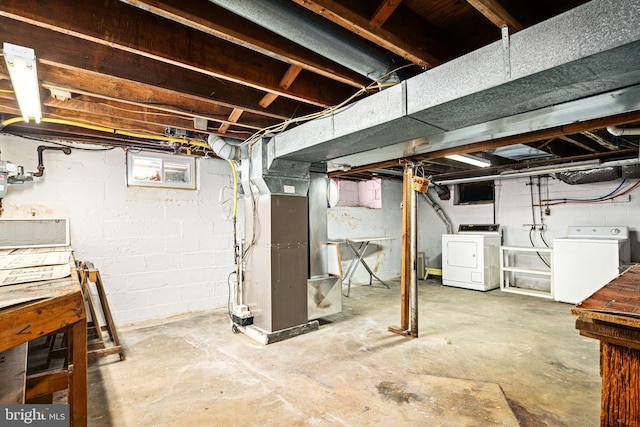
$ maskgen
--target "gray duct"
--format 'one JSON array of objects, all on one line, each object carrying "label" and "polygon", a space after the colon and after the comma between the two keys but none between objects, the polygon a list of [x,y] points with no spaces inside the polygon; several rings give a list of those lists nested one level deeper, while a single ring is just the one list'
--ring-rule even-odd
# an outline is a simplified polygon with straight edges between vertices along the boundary
[{"label": "gray duct", "polygon": [[445,224],[447,230],[447,234],[453,234],[453,226],[450,220],[446,214],[438,204],[428,192],[422,193],[426,201],[431,205],[434,210]]},{"label": "gray duct", "polygon": [[620,167],[607,167],[605,168],[594,169],[588,170],[571,172],[571,171],[555,173],[556,178],[570,185],[575,185],[592,183],[610,181],[618,179],[620,176]]},{"label": "gray duct", "polygon": [[381,79],[391,68],[389,58],[381,51],[365,44],[350,33],[339,28],[330,28],[314,14],[290,2],[283,2],[279,0],[211,0],[209,1],[286,38],[337,63],[373,80]]},{"label": "gray duct", "polygon": [[241,147],[238,145],[231,144],[220,137],[211,133],[208,138],[208,142],[211,148],[215,153],[219,157],[225,160],[240,160],[241,154]]}]

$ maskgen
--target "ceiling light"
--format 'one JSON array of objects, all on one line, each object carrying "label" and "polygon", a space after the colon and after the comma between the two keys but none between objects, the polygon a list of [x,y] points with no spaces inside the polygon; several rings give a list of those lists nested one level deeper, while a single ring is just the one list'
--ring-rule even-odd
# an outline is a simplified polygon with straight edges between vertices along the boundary
[{"label": "ceiling light", "polygon": [[10,44],[5,42],[3,45],[3,53],[10,76],[13,87],[24,121],[28,123],[31,118],[38,124],[42,117],[35,53],[33,49]]},{"label": "ceiling light", "polygon": [[445,156],[446,158],[460,162],[480,167],[487,167],[491,166],[490,160],[482,159],[468,155],[459,155],[451,155]]}]

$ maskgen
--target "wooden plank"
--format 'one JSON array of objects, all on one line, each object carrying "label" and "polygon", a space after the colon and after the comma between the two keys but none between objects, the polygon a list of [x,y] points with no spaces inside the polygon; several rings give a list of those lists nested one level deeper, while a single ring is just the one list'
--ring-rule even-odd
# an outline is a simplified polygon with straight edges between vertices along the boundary
[{"label": "wooden plank", "polygon": [[264,108],[268,107],[278,98],[278,94],[272,93],[268,93],[264,95],[264,97],[259,101],[259,105]]},{"label": "wooden plank", "polygon": [[292,0],[296,3],[312,11],[354,33],[424,68],[429,68],[442,64],[442,59],[425,50],[424,46],[428,46],[434,43],[420,39],[422,34],[414,33],[414,39],[410,41],[402,39],[390,31],[370,25],[369,20],[355,13],[334,0]]},{"label": "wooden plank", "polygon": [[68,385],[68,399],[70,404],[71,416],[71,424],[74,426],[87,426],[87,410],[88,406],[87,397],[87,347],[86,318],[83,318],[69,327],[68,338],[69,336],[69,369],[71,373]]},{"label": "wooden plank", "polygon": [[519,31],[525,27],[517,20],[500,4],[498,0],[467,0],[467,2],[498,27],[506,24],[512,32]]},{"label": "wooden plank", "polygon": [[[142,56],[161,62],[252,87],[300,101],[324,107],[336,104],[335,93],[343,93],[337,98],[344,99],[346,94],[353,91],[353,87],[316,74],[299,80],[294,90],[282,90],[276,83],[288,65],[281,61],[199,31],[162,18],[116,0],[86,0],[81,8],[71,2],[40,2],[36,0],[5,1],[0,9],[0,15],[29,24],[32,29],[28,33],[43,33],[37,27],[72,36],[75,42],[58,46],[56,50],[65,49],[64,57],[85,58],[77,49],[82,40]],[[47,50],[37,50],[40,59],[45,59],[52,53]],[[15,23],[9,23],[9,31],[15,36]],[[317,90],[317,86],[326,87],[323,91]],[[96,14],[100,9],[106,12]]]},{"label": "wooden plank", "polygon": [[3,381],[0,381],[0,404],[21,404],[25,403],[25,388],[27,361],[28,344],[25,343],[0,353],[0,377]]},{"label": "wooden plank", "polygon": [[[88,360],[94,360],[98,358],[114,354],[122,354],[122,347],[118,345],[118,346],[109,347],[105,348],[97,349],[88,351]],[[120,360],[125,360],[122,356]]]},{"label": "wooden plank", "polygon": [[[80,289],[76,284],[75,292],[57,297],[49,298],[20,306],[12,310],[0,310],[0,325],[4,325],[0,330],[0,343],[3,349],[10,348],[47,334],[64,326],[77,322],[85,317],[84,302]],[[86,320],[84,333],[86,336]]]},{"label": "wooden plank", "polygon": [[409,326],[409,303],[411,280],[410,281],[412,268],[410,255],[411,249],[411,194],[413,190],[413,167],[405,166],[403,178],[403,206],[402,227],[401,284],[401,328],[407,330]]},{"label": "wooden plank", "polygon": [[69,373],[67,369],[57,369],[55,370],[47,371],[29,375],[26,380],[26,399],[31,400],[43,396],[51,394],[57,391],[67,390],[68,385],[68,377]]},{"label": "wooden plank", "polygon": [[[84,93],[108,96],[114,100],[126,101],[131,99],[155,106],[175,106],[184,111],[220,113],[214,106],[219,105],[227,108],[222,117],[226,117],[231,109],[237,107],[247,111],[279,119],[290,118],[296,110],[303,113],[318,111],[317,107],[308,105],[286,98],[271,106],[267,112],[256,105],[264,93],[264,89],[257,89],[241,84],[214,78],[210,75],[153,60],[149,58],[79,39],[53,31],[36,27],[0,16],[0,39],[9,40],[13,43],[33,48],[38,53],[38,75],[44,84],[57,84],[84,91]],[[353,92],[348,86],[345,91],[337,88],[335,94],[327,100],[330,105],[337,103]],[[277,64],[281,74],[287,70],[287,64]],[[71,56],[65,46],[74,46]],[[206,102],[210,105],[207,109],[199,106]],[[181,94],[186,94],[186,100],[182,99]],[[277,77],[273,82],[277,87]]]},{"label": "wooden plank", "polygon": [[243,110],[236,108],[234,108],[229,116],[227,121],[221,125],[218,131],[221,133],[226,133],[232,123],[236,123],[240,117],[243,113]]},{"label": "wooden plank", "polygon": [[[302,69],[300,66],[295,65],[291,65],[285,74],[281,79],[278,85],[284,89],[288,89],[293,82],[299,74]],[[272,93],[268,93],[260,100],[259,105],[264,108],[267,108],[278,96],[278,94]]]},{"label": "wooden plank", "polygon": [[197,116],[211,122],[217,122],[229,124],[233,123],[252,131],[277,123],[278,121],[262,115],[254,115],[239,123],[229,121],[228,116],[220,115],[203,117],[192,112],[180,111],[175,108],[171,114],[149,105],[142,107],[116,101],[89,97],[88,96],[79,95],[71,99],[62,101],[51,97],[44,99],[42,105],[59,112],[66,110],[94,115],[103,115],[130,121],[183,129],[198,131],[203,129],[195,129],[193,119]]},{"label": "wooden plank", "polygon": [[371,24],[379,28],[383,26],[383,25],[395,10],[400,4],[403,0],[384,0],[378,7],[378,8],[371,18],[370,20]]},{"label": "wooden plank", "polygon": [[636,427],[640,426],[640,388],[640,350],[628,348],[607,343],[601,343],[602,400],[600,426],[631,426]]},{"label": "wooden plank", "polygon": [[370,81],[356,73],[343,67],[320,55],[313,52],[286,38],[269,31],[260,26],[206,0],[191,0],[187,2],[183,0],[128,0],[127,3],[196,29],[200,31],[276,58],[282,61],[299,66],[307,70],[358,88],[367,85]]}]

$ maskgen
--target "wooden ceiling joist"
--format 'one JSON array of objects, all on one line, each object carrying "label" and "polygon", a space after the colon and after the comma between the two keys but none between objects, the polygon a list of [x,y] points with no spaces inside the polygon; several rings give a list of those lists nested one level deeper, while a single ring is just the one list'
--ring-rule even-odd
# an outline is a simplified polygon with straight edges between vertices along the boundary
[{"label": "wooden ceiling joist", "polygon": [[384,0],[378,7],[376,11],[370,20],[371,24],[378,28],[382,27],[387,20],[400,4],[403,0]]},{"label": "wooden ceiling joist", "polygon": [[[33,0],[8,1],[0,11],[0,15],[26,23],[31,27],[40,27],[77,38],[153,59],[172,65],[241,84],[320,107],[328,107],[336,104],[352,92],[354,88],[319,75],[300,75],[294,90],[282,90],[277,84],[289,65],[280,61],[227,41],[210,36],[194,29],[146,12],[116,0],[86,0],[81,8],[71,2],[40,2]],[[96,19],[93,10],[106,9],[110,12]],[[48,51],[36,51],[40,57],[48,55]],[[318,86],[324,86],[326,90],[318,90]],[[60,46],[73,46],[74,43]],[[15,25],[11,25],[13,34]],[[162,28],[162,32],[156,30]]]},{"label": "wooden ceiling joist", "polygon": [[[109,81],[110,75],[121,84],[126,81],[146,85],[148,98],[153,98],[155,87],[161,92],[166,89],[180,95],[193,96],[199,100],[227,107],[229,112],[234,108],[240,108],[247,111],[281,120],[291,117],[296,111],[315,112],[318,108],[283,97],[266,109],[261,108],[258,103],[265,92],[235,83],[214,78],[210,76],[119,50],[111,49],[107,46],[73,38],[71,36],[0,17],[0,40],[12,40],[13,43],[34,48],[40,64],[50,65],[48,72],[51,78],[44,76],[39,67],[39,75],[41,79],[56,83],[56,69],[70,69],[106,77],[104,83],[92,82],[89,75],[78,75],[74,76],[78,85],[95,87],[96,91],[103,90],[105,84],[110,87]],[[73,46],[71,55],[68,46]],[[4,67],[4,61],[0,66]]]},{"label": "wooden ceiling joist", "polygon": [[[295,65],[291,65],[279,82],[279,86],[286,90],[288,89],[297,77],[302,70],[300,66]],[[278,95],[274,93],[268,93],[260,100],[259,105],[264,108],[267,108],[271,103],[277,99]]]},{"label": "wooden ceiling joist", "polygon": [[489,20],[497,26],[507,25],[511,31],[509,32],[515,32],[524,29],[524,26],[516,19],[502,6],[498,0],[467,0],[468,3]]},{"label": "wooden ceiling joist", "polygon": [[225,40],[300,67],[306,70],[323,76],[358,88],[368,84],[369,80],[358,74],[327,59],[322,56],[311,51],[290,40],[271,32],[266,32],[263,27],[230,12],[206,0],[126,0],[127,3],[205,33]]},{"label": "wooden ceiling joist", "polygon": [[424,32],[414,32],[415,40],[402,40],[391,31],[373,26],[368,19],[357,14],[336,1],[330,0],[292,0],[296,3],[312,11],[350,31],[386,49],[407,60],[424,68],[431,68],[442,63],[442,59],[423,49],[423,46],[428,46],[434,43],[426,39]]}]

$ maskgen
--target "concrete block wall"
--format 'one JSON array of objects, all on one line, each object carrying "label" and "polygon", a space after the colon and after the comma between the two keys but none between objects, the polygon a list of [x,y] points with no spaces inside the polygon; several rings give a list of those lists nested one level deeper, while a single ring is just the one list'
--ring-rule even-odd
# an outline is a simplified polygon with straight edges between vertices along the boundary
[{"label": "concrete block wall", "polygon": [[[540,208],[535,206],[532,213],[531,202],[531,189],[529,177],[496,181],[496,204],[464,205],[453,205],[452,200],[437,202],[451,219],[456,231],[459,224],[470,223],[500,223],[503,230],[503,244],[513,246],[531,246],[529,239],[529,230],[535,213],[536,223],[540,224]],[[640,187],[627,196],[599,203],[561,204],[550,206],[550,215],[542,214],[545,227],[544,238],[549,245],[553,247],[553,239],[566,236],[567,227],[579,225],[608,226],[628,226],[630,231],[631,251],[631,261],[640,262],[640,214]],[[570,185],[553,178],[541,178],[541,191],[543,200],[547,198],[547,181],[549,199],[573,198],[586,199],[604,196],[616,188],[623,180],[577,185]],[[431,208],[423,200],[419,206],[419,251],[423,251],[435,261],[441,256],[441,234],[446,233],[444,225]],[[533,179],[534,204],[538,204],[538,179]],[[538,231],[533,234],[535,246],[545,246]],[[628,180],[624,188],[638,180]]]},{"label": "concrete block wall", "polygon": [[[158,318],[226,305],[228,296],[227,276],[233,269],[232,225],[227,220],[218,200],[220,189],[231,185],[231,172],[228,163],[217,159],[197,159],[198,191],[135,187],[126,187],[126,155],[121,148],[107,151],[86,151],[75,149],[68,156],[59,151],[44,151],[44,176],[24,185],[12,185],[3,201],[3,218],[34,217],[70,217],[71,241],[77,259],[92,261],[101,272],[115,321],[121,324],[145,319]],[[25,171],[37,170],[37,145],[53,145],[0,134],[1,158],[25,167]]]},{"label": "concrete block wall", "polygon": [[[394,237],[392,240],[371,243],[365,254],[365,260],[375,274],[384,280],[395,278],[400,276],[402,233],[402,185],[401,181],[381,180],[381,209],[372,209],[365,207],[348,207],[338,206],[328,209],[328,235],[330,239],[339,239],[363,237]],[[353,252],[342,243],[340,249],[344,273],[354,256]],[[369,276],[365,268],[360,264],[352,277],[352,282],[369,282]]]}]

